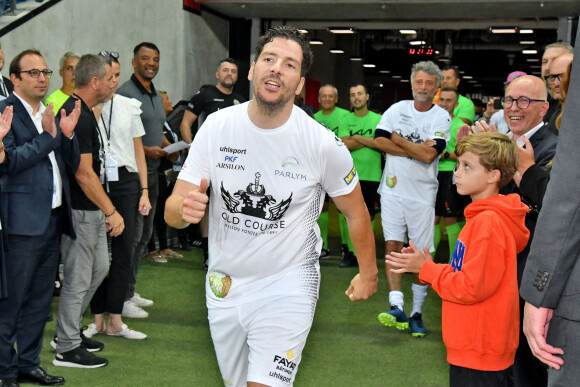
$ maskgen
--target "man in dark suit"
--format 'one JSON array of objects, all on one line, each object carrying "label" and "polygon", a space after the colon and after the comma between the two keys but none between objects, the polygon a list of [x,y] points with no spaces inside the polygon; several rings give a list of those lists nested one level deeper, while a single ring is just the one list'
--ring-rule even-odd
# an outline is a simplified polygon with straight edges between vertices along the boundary
[{"label": "man in dark suit", "polygon": [[62,232],[75,237],[71,219],[70,196],[67,171],[75,171],[80,161],[78,141],[72,136],[80,111],[80,103],[68,117],[61,115],[60,128],[56,124],[51,104],[45,109],[41,101],[48,89],[50,71],[40,53],[35,50],[26,50],[15,56],[10,65],[10,74],[15,90],[8,98],[0,103],[0,111],[11,105],[14,113],[11,129],[3,140],[7,159],[0,167],[1,204],[4,215],[3,231],[7,234],[8,244],[5,260],[7,276],[7,289],[8,297],[0,301],[0,386],[18,386],[19,381],[44,385],[59,385],[64,383],[64,378],[48,375],[40,365],[39,353],[42,347],[43,331],[50,306],[58,262],[58,256]]},{"label": "man in dark suit", "polygon": [[[524,332],[535,356],[550,367],[548,374],[548,386],[575,386],[580,377],[580,260],[579,245],[580,235],[577,231],[580,227],[578,185],[580,180],[579,157],[580,138],[577,133],[577,124],[580,117],[580,66],[573,66],[560,131],[560,139],[551,174],[550,182],[546,191],[535,237],[523,276],[520,293],[526,301],[524,311]],[[576,53],[580,55],[580,32],[576,38]]]},{"label": "man in dark suit", "polygon": [[[544,124],[543,119],[549,107],[547,100],[547,89],[545,83],[538,77],[526,75],[517,78],[510,83],[505,92],[504,103],[504,116],[514,140],[520,147],[525,145],[523,137],[527,139],[533,148],[535,164],[543,168],[554,158],[558,137]],[[547,382],[547,375],[546,370],[542,363],[533,356],[527,343],[524,334],[520,331],[520,342],[516,355],[514,366],[514,378],[516,386],[545,386]],[[525,249],[517,255],[518,284],[520,284],[527,259],[537,220],[539,210],[533,206],[519,190],[513,181],[511,184],[503,188],[500,192],[505,194],[514,192],[520,194],[523,202],[528,204],[532,207],[525,220],[526,226],[530,231],[530,239]],[[520,308],[523,312],[524,301],[520,298]],[[520,323],[523,317],[520,313]]]},{"label": "man in dark suit", "polygon": [[[0,100],[1,100],[9,96],[13,91],[13,85],[9,78],[2,76],[0,80]],[[4,65],[4,53],[0,42],[0,71],[3,69]]]}]

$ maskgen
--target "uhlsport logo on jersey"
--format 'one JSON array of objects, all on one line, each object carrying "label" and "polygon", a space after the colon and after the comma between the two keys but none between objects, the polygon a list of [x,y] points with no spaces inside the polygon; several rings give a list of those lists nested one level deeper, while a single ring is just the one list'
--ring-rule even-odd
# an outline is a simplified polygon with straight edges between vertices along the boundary
[{"label": "uhlsport logo on jersey", "polygon": [[[233,230],[255,235],[263,233],[275,233],[280,229],[285,228],[285,223],[282,218],[289,207],[292,200],[292,192],[287,199],[279,201],[270,195],[266,194],[266,188],[260,182],[261,173],[256,172],[254,181],[249,183],[245,189],[240,189],[232,195],[226,190],[222,180],[220,191],[227,211],[222,212],[222,217],[226,222],[226,227]],[[244,214],[261,220],[243,219],[234,214]]]},{"label": "uhlsport logo on jersey", "polygon": [[464,243],[460,240],[457,240],[456,244],[450,264],[454,268],[454,272],[461,271],[463,263],[463,261],[465,253],[465,247]]},{"label": "uhlsport logo on jersey", "polygon": [[346,183],[348,186],[351,183],[356,175],[357,172],[355,167],[354,164],[351,170],[343,179]]},{"label": "uhlsport logo on jersey", "polygon": [[284,356],[275,355],[273,359],[273,363],[275,366],[275,371],[269,372],[269,376],[280,380],[287,383],[291,381],[294,372],[296,371],[297,364],[291,360],[290,353],[293,359],[294,356],[293,351],[289,351],[285,354],[289,357],[288,358],[282,357]]}]

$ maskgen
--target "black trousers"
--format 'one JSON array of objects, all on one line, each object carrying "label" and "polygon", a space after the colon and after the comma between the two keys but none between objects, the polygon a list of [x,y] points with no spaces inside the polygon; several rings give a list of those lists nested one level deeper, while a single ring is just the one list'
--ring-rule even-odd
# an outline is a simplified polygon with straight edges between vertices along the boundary
[{"label": "black trousers", "polygon": [[454,365],[450,365],[450,387],[513,387],[513,382],[512,367],[499,371],[481,371]]},{"label": "black trousers", "polygon": [[132,259],[136,245],[141,235],[141,222],[138,221],[139,214],[140,181],[137,173],[128,172],[125,168],[119,168],[119,182],[109,182],[109,196],[118,213],[123,217],[125,228],[122,234],[111,239],[111,263],[108,275],[98,288],[91,302],[91,313],[96,314],[101,314],[105,312],[121,314],[129,286],[132,269]]}]

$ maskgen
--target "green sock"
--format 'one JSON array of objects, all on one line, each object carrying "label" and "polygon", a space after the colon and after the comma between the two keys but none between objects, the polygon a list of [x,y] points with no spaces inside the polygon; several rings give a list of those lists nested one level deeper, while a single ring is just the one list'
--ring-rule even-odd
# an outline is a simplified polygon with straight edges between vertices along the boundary
[{"label": "green sock", "polygon": [[450,259],[452,258],[455,247],[458,237],[459,234],[462,228],[462,226],[460,223],[456,223],[451,225],[446,226],[448,238],[449,247],[450,255]]},{"label": "green sock", "polygon": [[440,224],[436,224],[438,225],[435,225],[434,238],[434,247],[435,251],[437,251],[441,238],[441,228]]},{"label": "green sock", "polygon": [[318,224],[320,229],[321,236],[323,241],[323,245],[322,248],[324,249],[328,249],[328,234],[329,216],[327,211],[321,213],[317,221]]}]

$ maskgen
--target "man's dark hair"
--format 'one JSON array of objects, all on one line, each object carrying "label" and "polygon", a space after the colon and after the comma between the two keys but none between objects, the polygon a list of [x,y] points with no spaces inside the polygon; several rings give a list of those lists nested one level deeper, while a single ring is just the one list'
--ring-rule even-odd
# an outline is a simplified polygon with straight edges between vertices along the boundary
[{"label": "man's dark hair", "polygon": [[301,76],[304,76],[310,68],[313,62],[313,55],[308,38],[294,27],[288,26],[280,26],[269,29],[264,35],[262,35],[258,40],[256,44],[255,55],[257,61],[266,44],[272,42],[274,38],[283,38],[292,40],[299,44],[303,52],[303,56],[301,66]]},{"label": "man's dark hair", "polygon": [[460,76],[460,72],[457,66],[452,65],[448,65],[444,67],[442,71],[447,71],[451,70],[454,72],[456,80],[457,79],[461,79]]},{"label": "man's dark hair", "polygon": [[37,50],[35,49],[28,49],[21,52],[14,57],[11,62],[9,68],[9,73],[11,74],[15,74],[15,75],[18,79],[22,79],[20,73],[21,69],[20,62],[23,57],[27,55],[34,55],[38,56],[42,58],[43,57],[41,53]]},{"label": "man's dark hair", "polygon": [[75,71],[75,88],[81,88],[89,84],[90,80],[94,77],[101,79],[106,75],[106,66],[111,65],[111,61],[108,57],[104,57],[100,55],[88,54],[82,56],[77,65]]},{"label": "man's dark hair", "polygon": [[458,98],[459,94],[457,90],[455,88],[449,87],[445,87],[441,89],[441,92],[451,92],[455,93],[457,98]]},{"label": "man's dark hair", "polygon": [[368,89],[365,84],[359,82],[352,84],[349,88],[349,92],[351,88],[361,86],[363,87],[366,94],[368,95],[369,93],[368,94]]},{"label": "man's dark hair", "polygon": [[486,107],[486,103],[485,103],[480,99],[476,98],[475,97],[472,101],[475,107]]},{"label": "man's dark hair", "polygon": [[237,62],[234,59],[230,58],[224,58],[226,59],[222,59],[218,64],[217,68],[217,72],[219,72],[223,63],[229,63],[234,65],[237,67],[239,67]]},{"label": "man's dark hair", "polygon": [[157,51],[158,54],[160,54],[160,52],[158,48],[154,43],[147,42],[143,42],[135,46],[135,47],[133,51],[134,55],[134,59],[135,57],[136,59],[139,52],[139,50],[143,47]]}]

